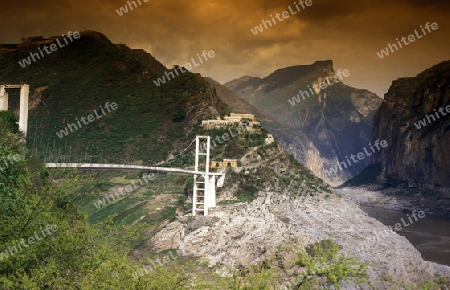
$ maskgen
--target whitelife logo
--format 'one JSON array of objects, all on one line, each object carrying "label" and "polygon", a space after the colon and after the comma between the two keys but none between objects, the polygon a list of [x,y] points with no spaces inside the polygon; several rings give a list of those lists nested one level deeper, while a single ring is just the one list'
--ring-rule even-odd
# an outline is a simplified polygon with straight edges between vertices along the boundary
[{"label": "whitelife logo", "polygon": [[[38,52],[40,53],[34,52],[36,53],[30,52],[30,56],[27,57],[29,58],[23,59],[24,60],[17,62],[22,66],[20,67],[24,68],[37,60],[44,57],[44,52],[48,55],[54,52],[59,48],[57,47],[61,48],[69,44],[69,43],[66,38],[66,36],[62,35],[63,37],[56,39],[56,44],[57,42],[58,46],[54,43],[50,44],[50,46],[48,46],[44,45],[43,47],[43,52],[39,46],[38,48]],[[73,39],[72,37],[72,33],[70,30],[67,34],[67,38],[69,38],[70,42],[71,43],[75,39],[79,39],[81,36],[79,32],[75,31],[73,34]],[[63,40],[64,41],[65,45],[61,43]],[[50,48],[50,51],[47,49]],[[60,43],[61,38],[62,41]]]},{"label": "whitelife logo", "polygon": [[[438,112],[437,113],[435,108],[434,110],[434,115],[435,113],[436,118],[431,114],[430,115],[426,114],[424,118],[422,120],[418,120],[418,122],[413,124],[415,125],[417,129],[421,129],[421,128],[426,126],[431,123],[433,120],[433,122],[437,120],[435,118],[440,119]],[[449,114],[450,112],[450,105],[445,106],[445,110],[447,113],[444,112],[444,108],[441,107],[437,110],[443,115],[441,116],[446,116],[448,112]],[[428,124],[427,123],[428,120]]]},{"label": "whitelife logo", "polygon": [[[311,89],[311,85],[308,85],[309,90],[311,93],[311,95],[306,91],[299,90],[299,94],[298,94],[287,101],[293,106],[297,103],[299,103],[306,98],[308,98],[316,93],[316,94],[320,94],[320,90],[325,90],[326,88],[331,86],[336,82],[343,81],[341,80],[345,77],[349,77],[350,75],[349,71],[347,70],[343,70],[343,73],[340,68],[337,73],[332,77],[334,81],[335,82],[331,82],[329,78],[325,76],[325,81],[320,82],[320,85],[314,82]],[[342,77],[341,72],[343,75]]]},{"label": "whitelife logo", "polygon": [[[173,261],[177,259],[178,257],[178,253],[177,255],[176,251],[174,256],[173,251],[169,251],[169,255],[165,255],[162,259],[161,261],[161,258],[156,258],[151,260],[150,263],[153,265],[145,265],[142,269],[135,272],[132,275],[134,278],[136,280],[148,273],[154,271],[158,265],[163,266],[168,264],[171,260]],[[158,262],[158,264],[155,263]]]},{"label": "whitelife logo", "polygon": [[[37,241],[39,241],[48,236],[50,236],[58,230],[57,226],[55,225],[51,225],[51,226],[47,224],[44,231],[41,227],[40,232],[40,233],[35,231],[33,236],[27,238],[26,240],[22,238],[20,241],[18,240],[15,241],[15,245],[10,246],[9,245],[7,250],[0,252],[0,261],[5,260],[3,259],[8,259],[9,256],[12,256],[17,253],[23,250],[22,245],[27,249],[30,245],[34,245]],[[28,245],[26,242],[24,241],[28,241]],[[41,236],[39,235],[42,234]]]},{"label": "whitelife logo", "polygon": [[[417,218],[421,219],[425,217],[425,212],[423,211],[413,211],[411,215],[407,214],[408,219],[410,223],[405,222],[404,218],[402,216],[401,220],[402,224],[398,223],[397,222],[394,226],[388,225],[389,231],[388,229],[384,227],[382,231],[377,231],[375,232],[375,236],[368,240],[364,241],[362,246],[360,247],[363,248],[367,248],[371,246],[376,242],[387,238],[389,234],[390,231],[394,231],[394,232],[402,230],[405,226],[405,228],[414,223],[414,221],[410,218],[413,217],[416,222],[419,221]],[[402,226],[403,223],[403,227]]]},{"label": "whitelife logo", "polygon": [[[246,126],[244,125],[240,125],[237,127],[235,127],[236,131],[236,134],[233,134],[232,129],[234,128],[229,128],[228,131],[231,134],[229,135],[227,134],[229,133],[224,133],[222,136],[216,135],[215,138],[211,138],[211,140],[213,144],[211,144],[211,149],[213,149],[217,147],[217,145],[215,141],[217,141],[220,145],[226,143],[224,142],[230,140],[230,135],[231,135],[231,139],[232,139],[237,136],[241,133],[246,131]],[[206,149],[206,144],[202,144],[204,145],[200,147],[202,148],[201,150],[205,151]],[[191,152],[191,154],[195,156],[196,152],[195,154],[196,150],[194,148]],[[223,142],[222,140],[223,138]]]},{"label": "whitelife logo", "polygon": [[[365,154],[361,152],[360,152],[356,155],[350,154],[350,158],[353,162],[354,163],[352,164],[347,156],[345,156],[345,158],[349,166],[353,165],[353,164],[358,162],[364,159],[369,156],[373,154],[369,153],[365,146],[364,149]],[[327,176],[336,175],[339,171],[340,170],[338,169],[343,170],[343,166],[347,169],[347,165],[344,160],[333,167],[329,170],[325,170],[325,172]],[[388,142],[386,140],[382,140],[380,143],[377,139],[374,145],[378,150],[381,150],[380,146],[380,144],[382,148],[384,148],[388,146]],[[369,145],[373,153],[376,153],[376,152],[370,142]],[[358,160],[356,158],[357,156]]]},{"label": "whitelife logo", "polygon": [[[301,0],[297,2],[294,2],[295,8],[296,6],[297,11],[295,11],[290,7],[292,6],[288,6],[288,11],[284,11],[280,14],[281,13],[276,13],[275,16],[278,20],[280,22],[301,11],[299,5],[301,6],[303,10],[307,7],[311,6],[313,4],[311,0],[307,0],[305,1]],[[272,22],[273,22],[273,25],[276,25],[277,23],[272,15],[270,15],[272,21],[263,19],[261,24],[260,25],[250,29],[253,34],[256,35],[263,32],[264,31],[263,24],[266,30],[268,27],[272,27]],[[281,14],[283,18],[280,17]]]},{"label": "whitelife logo", "polygon": [[[130,11],[134,9],[134,8],[138,8],[138,6],[135,1],[127,1],[127,5],[124,6],[119,8],[120,9],[116,10],[117,14],[120,16],[129,12],[128,7],[130,8]],[[137,0],[137,1],[139,4],[139,6],[142,6],[142,4],[140,0]],[[149,1],[150,0],[143,0],[145,3]],[[132,5],[133,3],[134,7],[133,9]]]},{"label": "whitelife logo", "polygon": [[[10,154],[5,158],[7,159],[0,161],[0,170],[1,172],[5,171],[5,170],[16,162],[20,161],[21,160],[20,155],[16,154],[14,155]],[[3,161],[4,165],[3,166],[2,162]],[[9,160],[9,164],[8,162]]]},{"label": "whitelife logo", "polygon": [[[153,81],[157,87],[161,86],[161,85],[166,83],[166,78],[167,76],[167,81],[169,81],[177,76],[179,76],[177,69],[179,69],[181,73],[185,73],[187,70],[191,70],[193,68],[192,67],[191,63],[186,63],[184,66],[186,69],[180,66],[176,66],[172,71],[166,71],[165,73],[165,77],[164,75],[156,80]],[[210,58],[214,58],[215,54],[213,50],[208,51],[208,53],[205,49],[202,53],[202,56],[205,60],[205,62],[208,61],[208,57]],[[196,63],[194,59],[195,58],[191,58],[192,64],[196,67],[203,63],[203,61],[199,54],[197,52],[197,57],[200,63],[200,64]],[[174,75],[173,71],[175,72],[176,76]]]},{"label": "whitelife logo", "polygon": [[[406,37],[402,36],[401,40],[405,46],[408,45],[416,40],[416,36],[418,40],[419,39],[426,35],[428,35],[427,34],[422,26],[421,24],[420,27],[424,35],[420,35],[417,31],[418,30],[414,30],[414,34],[410,34],[408,37],[408,42],[406,41]],[[393,54],[394,51],[393,48],[395,48],[395,51],[399,50],[399,49],[396,44],[392,44],[391,46],[390,42],[387,47],[379,52],[377,52],[378,58],[382,58],[389,55],[389,48]],[[436,30],[439,28],[437,23],[435,22],[434,21],[431,25],[428,21],[425,25],[426,30],[430,33],[431,33],[430,26],[432,30]],[[402,49],[402,45],[400,41],[396,38],[398,46]]]},{"label": "whitelife logo", "polygon": [[[117,189],[113,189],[115,196],[113,194],[105,195],[104,195],[103,199],[101,199],[96,202],[94,202],[94,206],[98,209],[99,209],[106,206],[122,196],[124,196],[128,193],[130,193],[134,190],[136,190],[143,186],[144,184],[141,179],[138,179],[140,185],[136,185],[133,179],[130,184],[124,187],[119,187],[117,191]],[[142,175],[142,179],[148,184],[150,180],[154,180],[155,176],[154,174],[149,174],[145,173]]]},{"label": "whitelife logo", "polygon": [[[97,114],[97,110],[93,110],[95,116],[92,114],[88,115],[87,118],[83,117],[81,117],[79,121],[76,117],[76,121],[79,127],[77,127],[75,123],[69,124],[67,124],[66,128],[61,130],[59,131],[61,132],[56,132],[56,135],[61,139],[64,137],[69,135],[69,133],[74,132],[73,127],[76,131],[77,130],[83,126],[80,124],[80,120],[86,125],[106,115],[106,114],[102,106],[98,106],[101,108],[102,114],[102,115]],[[117,103],[113,102],[112,103],[106,102],[105,105],[106,110],[110,113],[112,108],[112,110],[116,110],[118,107]],[[87,124],[86,120],[89,121]]]}]

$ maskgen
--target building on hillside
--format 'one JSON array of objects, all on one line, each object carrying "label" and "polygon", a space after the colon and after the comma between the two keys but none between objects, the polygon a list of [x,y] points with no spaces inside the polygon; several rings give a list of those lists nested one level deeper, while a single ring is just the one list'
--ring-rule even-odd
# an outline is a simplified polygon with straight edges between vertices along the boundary
[{"label": "building on hillside", "polygon": [[224,118],[225,120],[229,120],[231,121],[236,120],[241,121],[243,119],[247,119],[251,121],[256,121],[254,116],[253,114],[241,113],[243,114],[237,113],[230,113],[230,116],[225,116]]},{"label": "building on hillside", "polygon": [[270,144],[274,142],[275,140],[272,134],[267,134],[267,137],[265,139],[265,144]]},{"label": "building on hillside", "polygon": [[236,125],[238,125],[240,122],[237,120],[229,121],[231,120],[222,120],[218,119],[220,120],[203,120],[202,123],[202,127],[207,130],[210,130],[219,128],[223,128],[227,126]]},{"label": "building on hillside", "polygon": [[223,120],[219,119],[213,120],[202,120],[202,127],[208,130],[227,127],[232,125],[236,126],[237,125],[241,125],[247,129],[247,131],[252,131],[255,129],[260,129],[260,124],[255,118],[253,114],[246,114],[230,113],[230,116],[225,116]]},{"label": "building on hillside", "polygon": [[213,168],[233,167],[238,167],[237,160],[238,159],[223,159],[223,161],[210,161],[210,167]]}]

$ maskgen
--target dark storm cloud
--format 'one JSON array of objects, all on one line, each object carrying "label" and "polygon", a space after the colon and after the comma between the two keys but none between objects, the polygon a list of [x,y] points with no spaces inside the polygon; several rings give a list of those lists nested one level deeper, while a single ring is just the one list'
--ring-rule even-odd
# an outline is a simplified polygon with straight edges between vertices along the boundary
[{"label": "dark storm cloud", "polygon": [[[45,2],[28,0],[4,3],[2,7],[2,22],[9,24],[0,29],[0,42],[18,42],[24,36],[41,35],[45,36],[65,34],[69,31],[88,29],[102,32],[115,43],[124,43],[133,48],[144,48],[169,68],[174,64],[183,64],[202,50],[215,50],[216,57],[196,69],[203,74],[210,76],[222,82],[244,75],[265,76],[277,68],[299,64],[308,64],[321,59],[333,59],[336,68],[350,69],[351,77],[347,80],[352,85],[369,89],[381,95],[395,78],[414,75],[437,62],[450,58],[448,51],[448,36],[450,22],[448,18],[449,4],[442,0],[400,0],[396,1],[348,0],[339,1],[323,0],[312,0],[313,5],[256,35],[249,30],[276,13],[281,13],[298,0],[255,0],[241,1],[195,0],[141,1],[142,5],[120,17],[115,11],[128,3],[124,0],[98,1],[64,1],[50,0]],[[406,36],[427,22],[438,22],[440,29],[384,59],[379,59],[375,53],[399,37]]]},{"label": "dark storm cloud", "polygon": [[447,9],[450,5],[450,4],[448,0],[409,0],[411,1],[406,1],[413,5],[420,6],[424,6],[436,8],[440,8],[447,7]]}]

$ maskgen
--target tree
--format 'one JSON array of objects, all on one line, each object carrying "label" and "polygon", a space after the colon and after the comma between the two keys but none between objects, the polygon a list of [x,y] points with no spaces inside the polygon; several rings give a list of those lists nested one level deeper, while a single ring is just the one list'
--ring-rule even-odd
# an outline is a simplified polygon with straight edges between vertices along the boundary
[{"label": "tree", "polygon": [[330,238],[319,242],[305,249],[296,248],[297,259],[296,264],[305,268],[304,273],[299,275],[294,289],[318,289],[324,286],[333,286],[337,289],[341,289],[341,282],[352,282],[357,283],[368,282],[367,263],[360,262],[358,259],[346,256],[338,252],[343,248]]},{"label": "tree", "polygon": [[[0,134],[5,134],[8,132],[16,134],[19,132],[18,119],[11,111],[0,111]],[[2,97],[1,95],[0,98]]]}]

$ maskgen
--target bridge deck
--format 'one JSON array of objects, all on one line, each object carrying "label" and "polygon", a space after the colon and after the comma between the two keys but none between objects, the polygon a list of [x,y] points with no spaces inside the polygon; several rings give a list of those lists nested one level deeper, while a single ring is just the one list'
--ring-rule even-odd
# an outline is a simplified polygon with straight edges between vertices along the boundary
[{"label": "bridge deck", "polygon": [[[187,170],[180,168],[170,168],[162,167],[144,166],[134,165],[112,164],[103,164],[81,163],[45,163],[46,168],[77,168],[83,170],[97,170],[101,169],[105,170],[109,170],[113,169],[118,170],[143,170],[163,172],[181,173],[188,174],[196,174],[200,175],[205,173],[198,171]],[[222,176],[224,173],[210,172],[207,174],[211,175]]]}]

